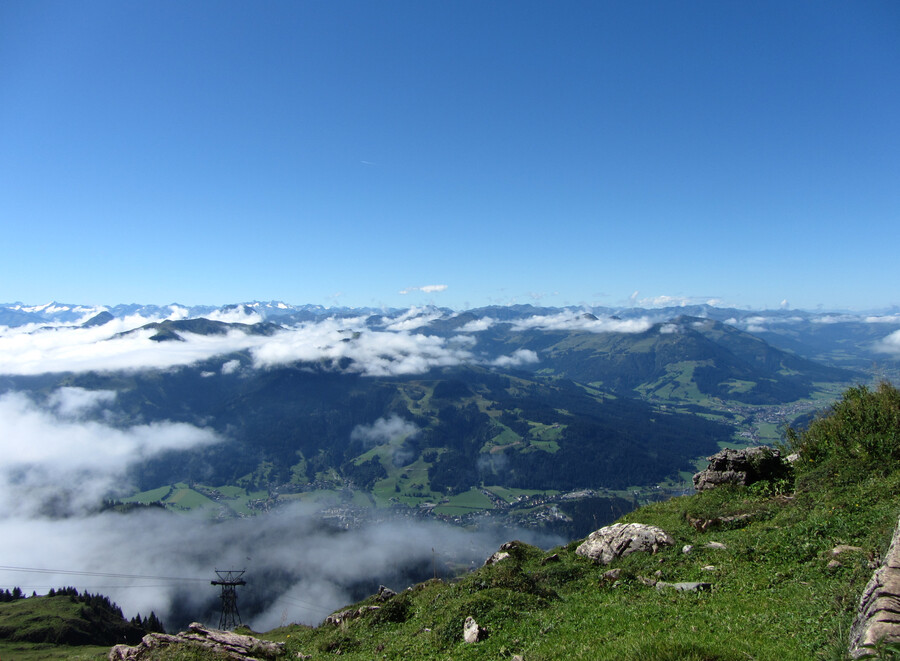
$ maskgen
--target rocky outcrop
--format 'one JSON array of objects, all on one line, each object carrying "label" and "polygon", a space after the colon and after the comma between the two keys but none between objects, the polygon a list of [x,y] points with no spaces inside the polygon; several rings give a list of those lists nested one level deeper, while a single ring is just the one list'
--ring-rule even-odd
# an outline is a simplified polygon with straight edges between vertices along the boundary
[{"label": "rocky outcrop", "polygon": [[880,567],[876,570],[863,591],[856,618],[850,630],[850,653],[853,658],[859,658],[868,651],[861,646],[872,645],[881,640],[888,642],[900,642],[900,522],[899,521],[889,548]]},{"label": "rocky outcrop", "polygon": [[346,609],[332,614],[326,617],[323,622],[324,625],[333,625],[338,626],[346,622],[363,616],[370,612],[380,610],[380,606],[369,605],[356,608]]},{"label": "rocky outcrop", "polygon": [[141,661],[155,656],[157,651],[165,647],[176,646],[206,651],[220,655],[216,657],[236,661],[257,661],[278,659],[285,655],[284,644],[261,640],[254,637],[220,630],[209,629],[198,623],[192,623],[189,627],[189,631],[172,635],[157,633],[146,634],[138,646],[117,645],[111,649],[108,657],[109,661]]},{"label": "rocky outcrop", "polygon": [[646,552],[655,553],[660,547],[674,545],[674,540],[668,533],[657,527],[645,524],[631,523],[627,524],[617,523],[600,529],[590,534],[582,544],[577,547],[576,554],[590,559],[599,564],[608,564],[617,558],[625,556],[635,552]]},{"label": "rocky outcrop", "polygon": [[710,463],[707,468],[693,476],[694,487],[698,492],[726,484],[746,486],[762,480],[778,479],[784,476],[788,469],[788,465],[782,458],[779,450],[763,446],[759,446],[740,450],[725,449],[707,458]]}]

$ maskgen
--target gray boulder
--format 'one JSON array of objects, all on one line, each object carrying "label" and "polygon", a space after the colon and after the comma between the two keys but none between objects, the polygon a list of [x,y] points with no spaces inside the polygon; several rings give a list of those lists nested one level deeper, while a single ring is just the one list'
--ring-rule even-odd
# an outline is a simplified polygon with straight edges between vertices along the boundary
[{"label": "gray boulder", "polygon": [[779,450],[763,446],[759,446],[740,450],[725,449],[707,458],[709,466],[693,476],[694,487],[698,492],[726,484],[746,486],[762,480],[778,479],[786,475],[789,466],[782,458]]},{"label": "gray boulder", "polygon": [[646,552],[655,553],[663,546],[670,546],[674,544],[674,539],[667,533],[658,527],[644,524],[632,523],[627,524],[617,523],[600,529],[590,534],[583,543],[576,548],[577,555],[589,558],[599,564],[608,564],[617,558],[625,556],[635,552]]},{"label": "gray boulder", "polygon": [[469,615],[464,622],[463,636],[465,643],[475,643],[485,638],[485,630],[477,624],[477,622]]}]

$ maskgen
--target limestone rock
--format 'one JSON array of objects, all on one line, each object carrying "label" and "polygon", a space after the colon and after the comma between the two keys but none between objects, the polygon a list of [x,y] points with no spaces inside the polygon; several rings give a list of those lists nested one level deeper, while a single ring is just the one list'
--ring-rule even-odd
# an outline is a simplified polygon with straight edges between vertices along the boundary
[{"label": "limestone rock", "polygon": [[488,566],[497,563],[510,557],[510,553],[505,551],[498,551],[493,554],[485,561],[484,566]]},{"label": "limestone rock", "polygon": [[783,476],[787,470],[787,465],[782,458],[779,450],[763,446],[758,446],[741,450],[725,449],[707,458],[710,463],[707,468],[693,476],[694,487],[698,492],[724,484],[749,485],[760,480],[775,479]]},{"label": "limestone rock", "polygon": [[625,556],[635,552],[646,552],[655,553],[663,546],[670,546],[674,544],[674,539],[667,533],[658,527],[644,524],[632,523],[627,524],[617,523],[602,528],[590,534],[582,544],[577,547],[576,554],[590,559],[599,564],[608,564],[617,558]]},{"label": "limestone rock", "polygon": [[881,640],[888,642],[900,642],[900,523],[899,521],[889,548],[880,567],[876,569],[862,594],[856,618],[851,628],[849,650],[852,658],[859,658],[867,652],[862,646],[871,645]]},{"label": "limestone rock", "polygon": [[285,654],[284,644],[261,640],[251,636],[207,628],[198,623],[192,623],[189,627],[189,631],[173,635],[157,633],[146,634],[138,646],[116,645],[110,651],[108,657],[109,661],[140,661],[150,658],[156,650],[174,645],[208,651],[234,661],[255,661],[277,659]]},{"label": "limestone rock", "polygon": [[558,554],[555,553],[542,559],[540,563],[542,567],[543,566],[549,563],[561,562],[561,560]]},{"label": "limestone rock", "polygon": [[831,553],[832,557],[836,557],[844,553],[859,552],[861,553],[865,551],[861,547],[841,544],[843,545],[838,545],[833,548],[830,553]]},{"label": "limestone rock", "polygon": [[465,643],[474,643],[484,639],[485,637],[485,630],[477,624],[477,622],[469,615],[464,622],[463,636]]},{"label": "limestone rock", "polygon": [[704,548],[719,550],[725,550],[728,548],[724,543],[712,541],[704,544]]},{"label": "limestone rock", "polygon": [[620,579],[622,575],[623,571],[621,568],[616,568],[604,572],[601,576],[601,581],[608,582],[614,582]]}]

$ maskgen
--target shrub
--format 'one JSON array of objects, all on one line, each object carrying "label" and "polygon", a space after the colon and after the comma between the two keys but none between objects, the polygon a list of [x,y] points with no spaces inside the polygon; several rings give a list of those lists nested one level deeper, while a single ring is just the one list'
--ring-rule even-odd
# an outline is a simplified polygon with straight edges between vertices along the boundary
[{"label": "shrub", "polygon": [[787,429],[787,439],[791,449],[800,454],[799,472],[808,473],[812,471],[844,481],[861,479],[870,471],[886,472],[895,468],[900,461],[900,391],[887,382],[881,382],[873,392],[863,385],[851,388],[822,416],[813,421],[805,432],[798,432],[792,428]]}]

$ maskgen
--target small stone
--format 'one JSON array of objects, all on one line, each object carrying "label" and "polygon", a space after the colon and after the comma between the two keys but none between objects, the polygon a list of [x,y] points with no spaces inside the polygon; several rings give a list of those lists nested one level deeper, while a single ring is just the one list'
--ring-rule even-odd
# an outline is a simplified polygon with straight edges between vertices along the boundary
[{"label": "small stone", "polygon": [[833,570],[839,568],[843,566],[842,563],[835,559],[833,559],[827,563],[827,569]]},{"label": "small stone", "polygon": [[710,583],[702,582],[686,582],[668,583],[660,581],[656,584],[656,588],[659,589],[671,588],[680,591],[689,592],[710,591],[712,587]]},{"label": "small stone", "polygon": [[709,542],[704,545],[704,547],[709,549],[726,550],[728,547],[724,544],[719,542]]},{"label": "small stone", "polygon": [[656,578],[650,578],[638,575],[637,580],[648,587],[652,587],[656,586],[658,582]]},{"label": "small stone", "polygon": [[713,565],[708,565],[701,568],[701,571],[707,571],[712,572],[717,571],[717,567]]},{"label": "small stone", "polygon": [[685,554],[690,554],[693,550],[693,545],[687,544],[682,547],[682,553]]},{"label": "small stone", "polygon": [[604,572],[601,576],[601,581],[614,581],[618,580],[621,576],[623,571],[621,568],[616,568]]},{"label": "small stone", "polygon": [[558,554],[555,553],[542,559],[540,564],[543,566],[549,563],[559,562],[560,558]]}]

